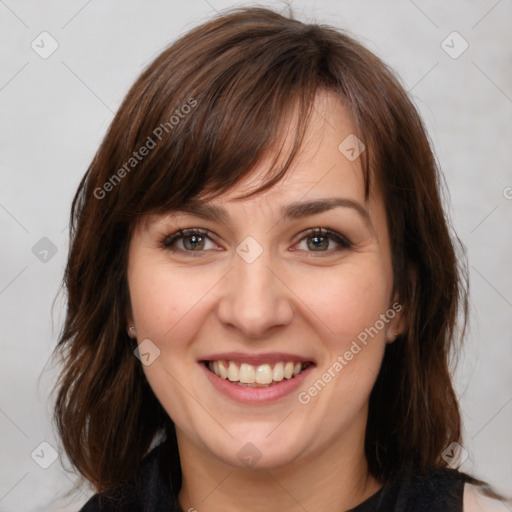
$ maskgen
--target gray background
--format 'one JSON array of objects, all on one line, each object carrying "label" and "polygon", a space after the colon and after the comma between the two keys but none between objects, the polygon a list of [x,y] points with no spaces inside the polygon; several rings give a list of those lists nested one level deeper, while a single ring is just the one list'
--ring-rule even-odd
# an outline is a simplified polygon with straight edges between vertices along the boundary
[{"label": "gray background", "polygon": [[[174,39],[222,9],[242,2],[191,0],[186,2],[88,1],[30,1],[0,0],[1,66],[0,76],[1,148],[0,222],[1,226],[0,295],[1,334],[0,411],[0,511],[58,510],[51,500],[73,488],[74,476],[65,472],[58,460],[44,470],[41,466],[52,462],[52,449],[61,451],[50,421],[51,403],[48,395],[55,378],[55,369],[48,361],[63,319],[63,298],[52,304],[59,288],[68,246],[67,225],[71,198],[126,91],[149,61]],[[426,122],[447,181],[452,222],[468,251],[471,285],[471,330],[457,369],[456,384],[464,417],[466,461],[461,467],[495,484],[500,491],[512,494],[512,277],[510,272],[512,247],[512,149],[512,0],[472,1],[324,1],[296,1],[292,4],[298,17],[329,23],[348,29],[395,69],[412,95]],[[45,60],[31,48],[32,40],[42,48],[40,33],[46,31],[59,43],[56,51]],[[92,491],[82,484],[70,499],[63,501],[62,510],[76,510]],[[449,35],[457,30],[470,47],[456,59],[465,42]],[[44,51],[50,50],[50,40],[45,38]],[[265,2],[282,9],[281,2]]]}]

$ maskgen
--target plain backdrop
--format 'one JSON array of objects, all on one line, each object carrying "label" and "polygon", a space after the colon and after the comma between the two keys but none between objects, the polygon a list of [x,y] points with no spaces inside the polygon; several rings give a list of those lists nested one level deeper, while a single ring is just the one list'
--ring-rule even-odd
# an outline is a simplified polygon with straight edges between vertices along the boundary
[{"label": "plain backdrop", "polygon": [[[58,510],[52,500],[73,488],[73,497],[63,502],[62,510],[77,510],[92,492],[85,484],[74,488],[75,479],[55,458],[61,451],[52,426],[50,390],[57,370],[48,362],[63,321],[63,299],[52,305],[60,285],[68,247],[67,226],[71,199],[125,93],[146,65],[180,35],[224,9],[245,4],[226,0],[152,1],[28,1],[0,0],[1,67],[0,74],[0,216],[1,234],[0,279],[1,350],[0,367],[0,512]],[[471,294],[471,328],[456,371],[456,387],[463,411],[466,459],[461,468],[489,481],[501,491],[512,495],[512,226],[512,4],[511,0],[435,1],[408,0],[338,1],[293,1],[294,12],[300,19],[331,24],[346,29],[387,62],[398,73],[425,120],[448,185],[447,206],[457,232],[466,247],[469,262]],[[282,11],[282,2],[260,2]]]}]

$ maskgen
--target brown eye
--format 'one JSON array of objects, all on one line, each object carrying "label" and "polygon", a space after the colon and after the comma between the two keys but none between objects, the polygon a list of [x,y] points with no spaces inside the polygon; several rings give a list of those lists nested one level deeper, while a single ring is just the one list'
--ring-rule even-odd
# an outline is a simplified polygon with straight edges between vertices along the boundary
[{"label": "brown eye", "polygon": [[328,249],[333,245],[333,242],[342,248],[334,249],[335,252],[343,249],[347,249],[352,246],[351,242],[344,236],[336,232],[327,229],[315,228],[316,229],[309,230],[299,243],[306,241],[306,247],[308,252],[333,252]]},{"label": "brown eye", "polygon": [[320,235],[313,235],[315,236],[311,236],[307,237],[307,240],[312,242],[308,244],[308,248],[311,249],[319,249],[322,251],[327,250],[329,246],[330,238],[326,236]]},{"label": "brown eye", "polygon": [[181,230],[165,238],[162,242],[162,246],[167,249],[174,251],[195,252],[203,252],[208,241],[212,241],[209,235],[209,232],[205,230],[195,229],[191,229]]}]

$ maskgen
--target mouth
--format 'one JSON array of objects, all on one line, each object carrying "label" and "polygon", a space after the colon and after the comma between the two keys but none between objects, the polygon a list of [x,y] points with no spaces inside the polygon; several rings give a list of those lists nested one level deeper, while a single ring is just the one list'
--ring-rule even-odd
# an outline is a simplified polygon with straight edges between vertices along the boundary
[{"label": "mouth", "polygon": [[312,361],[284,361],[270,362],[257,365],[230,360],[207,360],[202,362],[210,372],[220,378],[228,381],[235,385],[242,387],[259,388],[264,388],[276,386],[284,381],[293,379],[300,375],[308,368],[315,365]]}]

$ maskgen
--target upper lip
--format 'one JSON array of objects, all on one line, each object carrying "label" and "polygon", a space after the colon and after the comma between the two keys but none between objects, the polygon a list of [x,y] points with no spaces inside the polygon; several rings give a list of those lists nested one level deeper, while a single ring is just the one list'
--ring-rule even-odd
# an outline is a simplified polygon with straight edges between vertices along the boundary
[{"label": "upper lip", "polygon": [[221,360],[226,361],[234,361],[254,365],[259,365],[267,363],[276,363],[281,361],[286,362],[310,362],[314,363],[313,359],[293,354],[280,352],[253,354],[238,352],[226,352],[224,353],[217,353],[206,356],[200,359],[201,362],[210,361],[217,361]]}]

